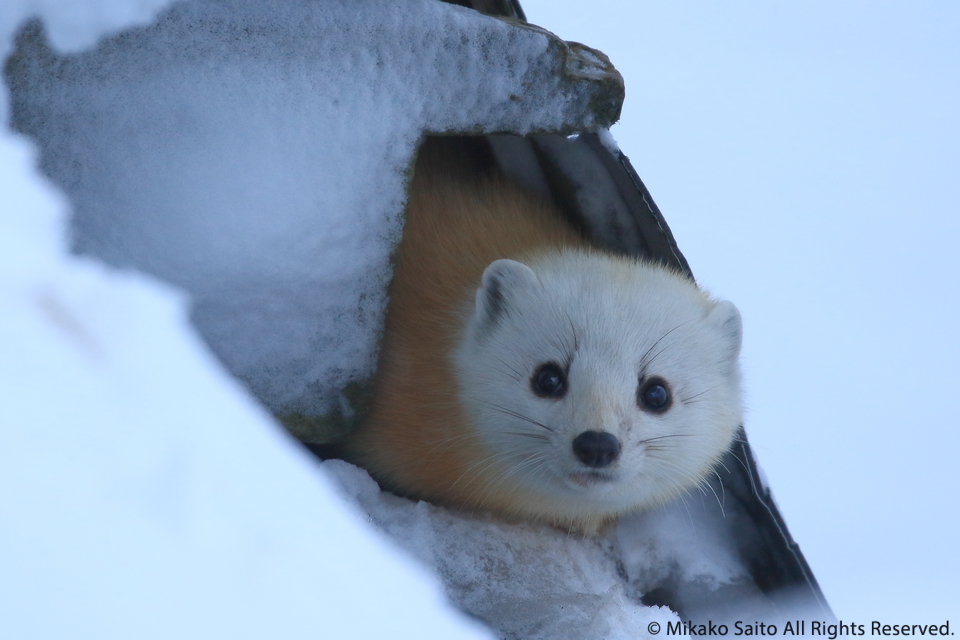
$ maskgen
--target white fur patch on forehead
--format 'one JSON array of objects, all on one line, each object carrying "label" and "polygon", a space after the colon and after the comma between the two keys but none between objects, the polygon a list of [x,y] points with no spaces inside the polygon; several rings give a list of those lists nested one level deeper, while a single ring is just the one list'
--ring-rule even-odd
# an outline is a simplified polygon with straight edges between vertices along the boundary
[{"label": "white fur patch on forehead", "polygon": [[662,339],[664,345],[686,343],[689,347],[672,354],[677,366],[707,366],[712,363],[723,364],[724,373],[734,371],[740,350],[742,326],[739,312],[731,302],[713,300],[686,277],[661,267],[626,258],[574,250],[532,255],[525,264],[511,260],[496,260],[486,270],[476,296],[476,307],[468,329],[468,337],[491,342],[518,355],[524,353],[568,363],[580,348],[588,348],[594,357],[642,366],[641,355]]},{"label": "white fur patch on forehead", "polygon": [[544,288],[544,303],[555,305],[569,317],[575,318],[580,326],[589,327],[599,324],[611,325],[603,330],[653,332],[662,327],[671,328],[678,323],[696,321],[707,315],[714,303],[693,282],[663,268],[620,257],[569,251],[540,257],[531,261],[531,267],[537,274]]}]

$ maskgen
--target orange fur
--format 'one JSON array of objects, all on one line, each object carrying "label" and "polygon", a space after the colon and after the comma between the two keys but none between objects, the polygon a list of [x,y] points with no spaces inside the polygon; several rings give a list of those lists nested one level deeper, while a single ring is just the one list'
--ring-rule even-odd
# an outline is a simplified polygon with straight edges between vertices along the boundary
[{"label": "orange fur", "polygon": [[485,463],[490,456],[465,420],[460,407],[452,356],[473,305],[474,296],[485,268],[499,258],[517,259],[548,249],[588,246],[586,242],[553,206],[537,199],[501,176],[472,174],[456,156],[428,143],[420,152],[410,190],[403,235],[398,250],[372,408],[368,418],[345,443],[346,457],[369,470],[380,483],[401,494],[449,505],[493,510],[509,516],[527,513],[521,502],[535,498],[515,488],[498,487],[496,467]]}]

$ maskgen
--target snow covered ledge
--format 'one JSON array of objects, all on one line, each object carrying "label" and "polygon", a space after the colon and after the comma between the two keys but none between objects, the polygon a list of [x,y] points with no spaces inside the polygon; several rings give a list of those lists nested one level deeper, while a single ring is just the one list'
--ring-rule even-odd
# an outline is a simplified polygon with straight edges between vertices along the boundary
[{"label": "snow covered ledge", "polygon": [[185,289],[193,296],[192,320],[218,357],[272,411],[307,439],[355,414],[356,388],[372,374],[390,270],[389,257],[399,237],[407,174],[418,141],[425,132],[516,133],[593,130],[617,119],[623,95],[622,80],[602,54],[566,44],[542,30],[515,25],[435,0],[336,0],[281,2],[226,0],[177,4],[154,25],[102,42],[93,52],[57,57],[35,27],[24,32],[8,67],[14,127],[41,141],[43,170],[63,188],[74,206],[73,249],[121,268],[134,267]]},{"label": "snow covered ledge", "polygon": [[[273,411],[315,413],[342,405],[341,387],[369,374],[409,159],[422,131],[568,131],[598,128],[615,119],[623,86],[604,60],[539,33],[428,0],[328,2],[200,2],[177,5],[155,26],[101,43],[96,51],[63,57],[34,36],[32,54],[12,59],[12,113],[5,88],[0,113],[40,141],[40,163],[71,203],[37,175],[31,145],[7,131],[0,132],[0,342],[0,422],[5,444],[0,449],[0,637],[482,637],[444,610],[429,580],[354,519],[313,463],[223,369],[188,323],[189,300],[170,287],[129,268],[151,273],[190,292],[194,324],[219,357]],[[507,551],[525,554],[524,571],[545,559],[574,578],[543,598],[505,573],[497,587],[509,611],[490,611],[490,598],[472,606],[531,638],[559,622],[576,638],[586,629],[629,638],[649,618],[676,619],[627,602],[605,543],[572,541],[554,532],[506,529]],[[6,56],[25,18],[40,16],[56,49],[89,47],[105,32],[149,20],[163,1],[44,2],[6,3],[0,11],[0,48]],[[416,524],[416,513],[435,512],[478,540],[504,526],[491,522],[476,525],[426,505],[392,504],[355,468],[331,465],[382,525]],[[473,565],[453,563],[453,577],[464,589],[493,580]],[[65,214],[72,207],[72,248],[101,260],[69,255]],[[502,545],[492,545],[488,561],[508,566]],[[566,602],[568,617],[540,619]],[[429,531],[415,543],[429,548]]]}]

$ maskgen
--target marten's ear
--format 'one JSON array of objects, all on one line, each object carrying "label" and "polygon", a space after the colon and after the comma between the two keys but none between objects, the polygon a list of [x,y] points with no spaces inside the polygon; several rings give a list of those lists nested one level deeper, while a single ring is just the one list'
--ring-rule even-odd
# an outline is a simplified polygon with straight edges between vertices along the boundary
[{"label": "marten's ear", "polygon": [[727,355],[730,360],[735,362],[739,356],[742,340],[742,319],[737,307],[729,301],[718,301],[707,314],[706,321],[717,329],[724,340],[727,347]]},{"label": "marten's ear", "polygon": [[477,290],[475,312],[473,321],[480,330],[492,326],[500,317],[509,312],[510,304],[525,289],[538,283],[537,275],[526,265],[509,259],[501,259],[493,262],[485,269],[481,281],[481,287]]}]

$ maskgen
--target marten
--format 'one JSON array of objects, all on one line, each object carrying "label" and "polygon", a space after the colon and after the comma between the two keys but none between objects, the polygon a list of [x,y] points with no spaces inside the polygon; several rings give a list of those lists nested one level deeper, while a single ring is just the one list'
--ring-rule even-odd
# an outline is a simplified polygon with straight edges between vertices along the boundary
[{"label": "marten", "polygon": [[544,522],[569,530],[593,534],[620,515],[659,505],[700,484],[730,445],[742,417],[739,359],[742,329],[740,313],[732,303],[711,298],[688,277],[658,264],[612,253],[594,245],[558,206],[528,191],[495,170],[478,171],[456,154],[456,144],[425,143],[418,155],[410,187],[402,238],[397,252],[372,403],[367,418],[343,444],[344,457],[368,470],[381,486],[398,494],[464,510],[487,510],[509,520]]}]

